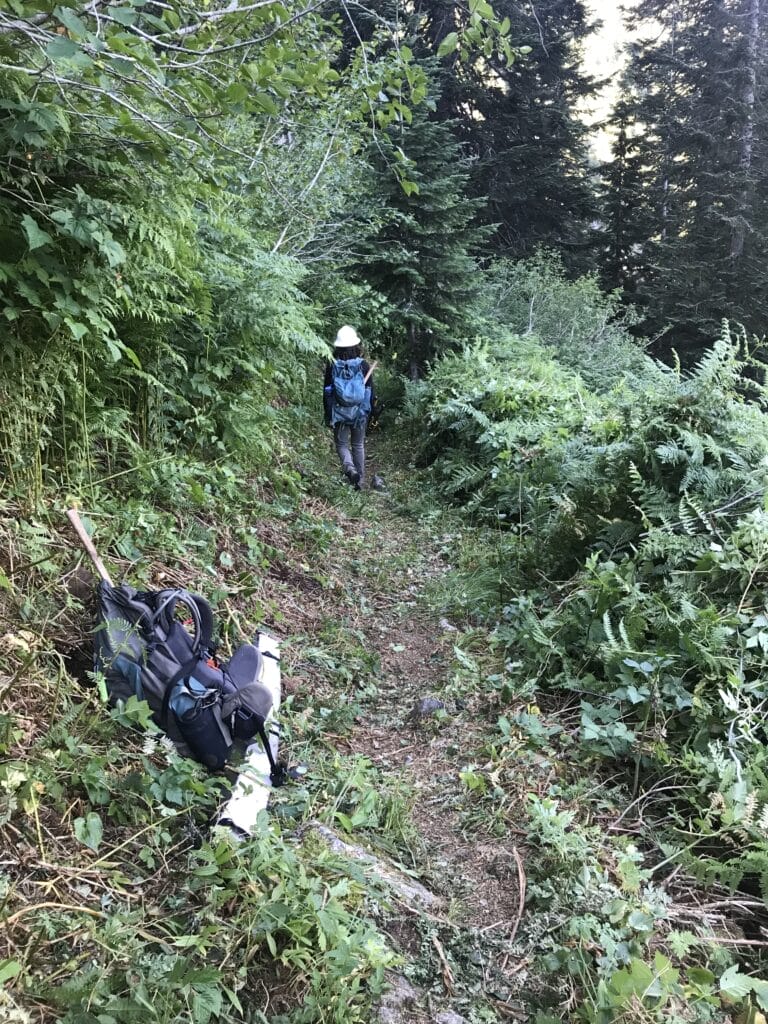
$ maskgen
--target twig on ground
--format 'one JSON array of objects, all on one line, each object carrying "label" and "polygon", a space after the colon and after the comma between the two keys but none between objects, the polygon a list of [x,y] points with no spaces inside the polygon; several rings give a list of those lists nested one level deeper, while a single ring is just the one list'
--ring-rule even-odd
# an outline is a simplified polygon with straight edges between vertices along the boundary
[{"label": "twig on ground", "polygon": [[418,908],[411,906],[393,895],[393,901],[412,915],[425,918],[444,927],[449,927],[456,931],[460,930],[461,926],[443,917],[437,916],[429,912],[422,908]]},{"label": "twig on ground", "polygon": [[742,946],[768,948],[768,940],[746,939],[734,938],[723,936],[702,936],[700,941],[709,942],[725,945]]},{"label": "twig on ground", "polygon": [[527,881],[521,857],[515,845],[512,850],[516,864],[518,873],[519,897],[518,908],[516,916],[509,938],[510,943],[514,941],[522,916],[525,902]]},{"label": "twig on ground", "polygon": [[72,905],[54,901],[45,901],[37,904],[29,904],[7,918],[2,924],[4,928],[9,929],[22,917],[28,913],[45,909],[55,909],[87,914],[102,919],[106,916],[103,912],[83,906]]},{"label": "twig on ground", "polygon": [[441,965],[443,982],[447,993],[451,998],[454,993],[454,988],[455,980],[451,969],[442,946],[437,936],[432,934],[432,942],[437,952]]}]

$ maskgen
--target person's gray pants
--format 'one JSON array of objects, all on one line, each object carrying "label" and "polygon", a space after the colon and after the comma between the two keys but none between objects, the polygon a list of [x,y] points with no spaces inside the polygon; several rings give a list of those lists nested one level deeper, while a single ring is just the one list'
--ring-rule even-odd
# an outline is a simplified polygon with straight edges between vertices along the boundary
[{"label": "person's gray pants", "polygon": [[356,470],[359,475],[359,482],[362,486],[365,474],[365,445],[366,419],[364,418],[355,425],[344,423],[337,423],[334,428],[334,438],[337,453],[345,474],[349,475]]}]

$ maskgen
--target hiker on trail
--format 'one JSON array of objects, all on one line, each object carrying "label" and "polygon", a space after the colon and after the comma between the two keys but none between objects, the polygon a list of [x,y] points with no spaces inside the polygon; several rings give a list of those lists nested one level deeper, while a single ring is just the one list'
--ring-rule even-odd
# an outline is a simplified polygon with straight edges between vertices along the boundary
[{"label": "hiker on trail", "polygon": [[324,413],[326,425],[333,428],[335,445],[342,468],[349,482],[358,490],[362,489],[365,476],[365,437],[367,421],[373,406],[374,398],[372,368],[362,356],[360,339],[355,329],[347,324],[338,329],[334,345],[334,359],[326,364],[324,384]]}]

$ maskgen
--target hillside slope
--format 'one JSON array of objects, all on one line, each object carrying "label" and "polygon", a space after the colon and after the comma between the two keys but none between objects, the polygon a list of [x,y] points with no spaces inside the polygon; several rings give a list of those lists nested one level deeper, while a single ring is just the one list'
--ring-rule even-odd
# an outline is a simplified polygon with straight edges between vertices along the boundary
[{"label": "hillside slope", "polygon": [[[749,919],[762,904],[716,892],[703,897],[678,871],[657,879],[643,864],[643,804],[631,799],[621,780],[588,775],[573,748],[567,707],[541,709],[516,690],[515,667],[487,628],[444,615],[449,596],[484,535],[437,506],[393,443],[374,441],[373,462],[391,486],[387,494],[355,493],[340,482],[325,438],[311,436],[281,493],[261,484],[242,494],[240,504],[192,512],[132,509],[132,518],[91,514],[112,571],[151,586],[182,584],[205,594],[216,604],[225,646],[265,625],[283,640],[286,753],[311,769],[305,781],[277,791],[258,837],[236,846],[210,826],[227,784],[179,757],[159,737],[131,728],[144,713],[110,712],[100,703],[88,675],[90,572],[57,510],[34,520],[8,504],[2,510],[3,715],[2,720],[2,1012],[4,1019],[89,1024],[140,1021],[267,1021],[271,1022],[456,1021],[559,1020],[729,1020],[723,1005],[747,994],[716,980],[730,969],[729,945],[752,942],[731,918]],[[426,895],[413,894],[408,875],[426,887]]]}]

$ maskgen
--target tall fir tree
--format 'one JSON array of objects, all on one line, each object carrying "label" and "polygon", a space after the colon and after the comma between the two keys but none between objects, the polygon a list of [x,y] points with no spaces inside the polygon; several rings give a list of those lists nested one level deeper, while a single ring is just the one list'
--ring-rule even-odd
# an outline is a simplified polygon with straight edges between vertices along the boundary
[{"label": "tall fir tree", "polygon": [[[624,186],[624,201],[632,205],[631,223],[621,222],[625,208],[612,197],[605,210],[608,241],[605,258],[606,278],[633,294],[645,317],[644,330],[658,337],[657,349],[662,355],[672,347],[692,357],[718,332],[721,318],[728,315],[761,335],[768,325],[768,298],[764,270],[768,253],[765,164],[768,115],[766,108],[766,0],[644,0],[634,9],[633,22],[642,39],[633,54],[617,119],[635,127],[630,143],[618,133],[616,158],[626,172],[630,158],[634,169]],[[627,281],[618,280],[613,240],[621,235]]]},{"label": "tall fir tree", "polygon": [[[512,0],[498,0],[493,4],[497,18],[509,20],[509,37],[514,45],[531,50],[525,59],[511,64],[495,53],[478,54],[463,62],[456,54],[443,59],[444,71],[438,117],[452,121],[458,138],[473,159],[471,186],[474,195],[487,197],[486,222],[495,224],[494,247],[508,255],[524,258],[543,244],[558,247],[566,263],[576,270],[591,269],[593,236],[590,226],[597,212],[587,153],[588,127],[580,110],[596,92],[597,82],[584,71],[582,45],[592,29],[583,0],[539,0],[534,4],[520,4]],[[419,40],[434,53],[447,32],[466,24],[473,6],[446,0],[417,0],[415,11]]]},{"label": "tall fir tree", "polygon": [[[465,337],[471,317],[472,298],[479,286],[481,277],[477,259],[492,229],[478,225],[476,219],[484,200],[467,196],[468,171],[449,125],[430,119],[429,112],[422,107],[414,114],[412,124],[393,125],[379,138],[370,155],[380,207],[380,228],[362,245],[362,256],[356,269],[365,282],[387,298],[389,306],[388,337],[382,339],[401,367],[415,379],[429,360]],[[407,181],[403,187],[394,168],[407,163]]]},{"label": "tall fir tree", "polygon": [[337,11],[343,39],[342,65],[361,40],[371,40],[380,21],[401,22],[403,40],[418,59],[432,66],[442,42],[454,32],[473,43],[474,48],[468,55],[455,50],[440,57],[440,93],[434,117],[448,124],[470,162],[469,194],[486,201],[480,211],[482,222],[495,227],[489,239],[496,251],[522,259],[544,244],[559,248],[567,265],[578,271],[593,269],[593,232],[590,227],[598,212],[587,152],[588,127],[582,109],[596,93],[597,83],[585,72],[582,45],[592,29],[583,0],[539,0],[534,4],[520,4],[514,0],[495,0],[492,11],[500,24],[505,24],[512,47],[530,51],[524,59],[510,63],[498,49],[479,41],[478,18],[482,20],[485,0],[416,0],[411,6],[384,0],[373,8],[352,8],[342,3]]}]

